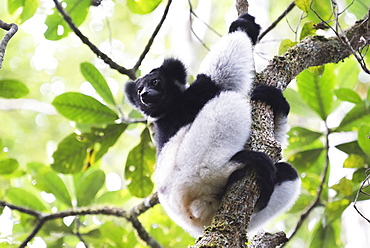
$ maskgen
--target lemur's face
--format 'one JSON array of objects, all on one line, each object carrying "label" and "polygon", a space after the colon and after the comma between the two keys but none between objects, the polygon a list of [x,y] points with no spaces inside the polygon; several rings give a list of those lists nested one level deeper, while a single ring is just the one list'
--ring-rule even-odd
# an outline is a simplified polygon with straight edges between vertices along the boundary
[{"label": "lemur's face", "polygon": [[141,78],[137,79],[135,82],[137,89],[137,95],[139,99],[141,104],[145,106],[147,108],[154,108],[154,109],[160,106],[163,101],[163,99],[165,95],[165,89],[163,80],[160,76],[157,70],[155,69],[150,73]]},{"label": "lemur's face", "polygon": [[157,68],[153,70],[148,74],[140,78],[133,82],[128,83],[126,87],[126,91],[128,94],[129,100],[141,110],[144,114],[155,118],[162,117],[167,113],[173,104],[176,99],[178,99],[181,92],[179,88],[176,84],[173,79],[166,76]]}]

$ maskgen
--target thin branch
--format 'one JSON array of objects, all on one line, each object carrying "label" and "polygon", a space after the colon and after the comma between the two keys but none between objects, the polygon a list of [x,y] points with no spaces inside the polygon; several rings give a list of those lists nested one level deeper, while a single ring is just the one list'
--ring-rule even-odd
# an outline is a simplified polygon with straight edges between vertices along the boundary
[{"label": "thin branch", "polygon": [[136,216],[132,215],[127,219],[130,221],[137,232],[140,238],[146,242],[148,246],[152,247],[153,248],[162,248],[162,246],[152,237],[149,234],[142,225],[140,221],[138,220]]},{"label": "thin branch", "polygon": [[42,227],[46,221],[45,219],[42,219],[38,221],[36,226],[28,236],[22,243],[19,247],[19,248],[23,248],[27,246],[28,242],[29,242],[35,237],[38,232]]},{"label": "thin branch", "polygon": [[[369,219],[362,214],[358,209],[356,205],[360,194],[361,193],[366,195],[368,196],[370,195],[362,190],[366,188],[370,185],[369,179],[370,181],[370,169],[367,169],[366,172],[367,173],[366,177],[362,183],[360,187],[360,188],[357,193],[354,201],[354,205],[353,206],[360,216],[366,220],[366,221],[370,223],[370,219]],[[368,185],[365,185],[366,184]]]},{"label": "thin branch", "polygon": [[[137,216],[143,213],[150,208],[158,203],[158,199],[156,193],[147,199],[149,200],[144,200],[142,203],[135,207],[129,212],[126,211],[119,208],[110,208],[106,207],[98,208],[80,208],[72,210],[63,211],[55,213],[49,214],[44,214],[40,212],[23,207],[17,206],[9,203],[5,201],[0,201],[0,206],[7,207],[13,210],[16,210],[20,212],[34,216],[37,220],[37,223],[33,230],[23,242],[20,247],[26,247],[28,243],[36,236],[39,231],[47,221],[64,218],[71,216],[94,215],[105,215],[119,217],[124,218],[132,224],[135,229],[142,240],[148,244],[148,246],[155,248],[159,248],[161,247],[158,243],[144,228],[140,222],[137,218]],[[77,232],[77,236],[83,241],[82,236]]]},{"label": "thin branch", "polygon": [[130,215],[134,216],[138,216],[145,212],[149,209],[158,204],[159,202],[159,201],[157,193],[156,191],[155,193],[143,199],[143,201],[139,204],[133,207],[130,211]]},{"label": "thin branch", "polygon": [[194,16],[196,18],[210,30],[216,34],[216,35],[220,37],[223,36],[219,33],[213,28],[199,17],[198,16],[194,11],[193,8],[192,4],[190,0],[188,0],[189,8],[189,13],[190,29],[192,33],[195,37],[201,44],[205,49],[209,51],[210,49],[196,33],[194,29],[192,24],[193,24],[192,16]]},{"label": "thin branch", "polygon": [[86,247],[84,248],[88,248],[88,245],[82,236],[82,234],[80,232],[81,221],[80,218],[76,218],[75,220],[76,226],[75,224],[76,228],[76,233],[75,233],[76,235],[84,245]]},{"label": "thin branch", "polygon": [[269,32],[285,17],[295,6],[295,1],[293,1],[281,15],[269,26],[266,30],[262,32],[258,38],[258,40],[260,40]]},{"label": "thin branch", "polygon": [[57,1],[59,0],[53,0],[57,9],[62,15],[64,19],[68,24],[75,34],[80,38],[82,42],[88,46],[94,53],[106,63],[113,69],[115,69],[121,73],[128,76],[132,80],[136,79],[135,71],[132,69],[127,69],[121,66],[116,63],[108,56],[104,53],[99,50],[93,43],[91,43],[89,39],[85,36],[82,33],[73,22],[71,18],[66,12],[59,2]]},{"label": "thin branch", "polygon": [[137,62],[133,68],[132,70],[137,71],[140,66],[146,55],[149,51],[151,46],[152,45],[155,38],[162,26],[167,16],[172,0],[168,0],[168,2],[162,17],[160,21],[152,35],[147,44],[143,52],[140,56]]},{"label": "thin branch", "polygon": [[200,22],[201,22],[210,30],[218,36],[221,37],[222,35],[213,28],[199,17],[194,11],[190,0],[188,0],[190,14],[197,18]]},{"label": "thin branch", "polygon": [[0,42],[0,70],[2,67],[2,63],[4,59],[6,47],[9,41],[14,35],[18,30],[18,26],[15,24],[14,23],[8,24],[0,20],[0,28],[8,31]]},{"label": "thin branch", "polygon": [[[256,74],[255,85],[265,84],[274,86],[284,90],[287,86],[300,72],[309,67],[323,65],[329,63],[336,63],[348,57],[352,54],[352,50],[337,37],[326,38],[319,36],[314,36],[306,38],[295,46],[291,48],[284,54],[280,56],[275,56],[269,63],[265,69],[261,72]],[[363,48],[364,44],[370,44],[370,21],[367,15],[367,17],[359,21],[353,26],[345,31],[343,35],[340,36],[346,35],[353,49]]]},{"label": "thin branch", "polygon": [[244,13],[248,12],[248,10],[249,4],[247,0],[236,0],[236,2],[235,6],[238,13],[238,17],[239,16]]},{"label": "thin branch", "polygon": [[325,167],[324,169],[322,178],[316,198],[313,204],[309,207],[307,211],[301,215],[300,219],[297,224],[292,234],[290,235],[289,240],[293,239],[292,238],[297,232],[302,225],[305,220],[313,209],[319,206],[321,206],[321,197],[329,175],[330,162],[329,157],[329,139],[330,129],[328,128],[326,123],[325,122],[326,127],[325,146]]},{"label": "thin branch", "polygon": [[[321,17],[312,7],[313,2],[311,2],[310,7],[310,8],[320,20],[334,32],[341,42],[349,48],[356,59],[360,65],[364,72],[370,74],[370,70],[367,67],[363,57],[362,56],[360,52],[363,48],[369,44],[369,42],[364,39],[362,40],[360,38],[360,42],[363,41],[364,44],[361,47],[361,45],[356,49],[353,48],[350,41],[345,33],[342,29],[340,24],[339,23],[339,17],[340,13],[338,11],[337,4],[335,0],[331,0],[332,5],[332,12],[334,15],[336,24],[336,28],[335,29],[331,27],[327,21],[321,18]],[[370,15],[370,11],[369,9],[368,16],[362,21],[364,22],[368,21]],[[340,35],[339,33],[340,30]]]},{"label": "thin branch", "polygon": [[0,206],[5,207],[7,207],[13,210],[16,210],[22,213],[24,213],[30,215],[31,215],[37,218],[37,219],[42,218],[42,214],[37,211],[30,209],[26,208],[11,204],[5,201],[0,201]]}]

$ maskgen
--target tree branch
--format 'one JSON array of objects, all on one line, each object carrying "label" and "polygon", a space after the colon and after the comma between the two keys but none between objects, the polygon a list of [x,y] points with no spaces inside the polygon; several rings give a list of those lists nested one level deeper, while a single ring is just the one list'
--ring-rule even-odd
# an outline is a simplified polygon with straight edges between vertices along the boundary
[{"label": "tree branch", "polygon": [[[359,21],[357,21],[355,25],[348,29],[341,35],[338,37],[325,38],[320,36],[314,36],[306,38],[295,46],[291,48],[285,53],[283,55],[274,57],[263,71],[256,74],[256,85],[265,84],[274,86],[284,90],[293,78],[295,78],[300,72],[309,67],[323,65],[329,63],[336,63],[348,57],[353,54],[352,48],[356,51],[370,44],[370,21],[367,15],[367,17]],[[350,42],[351,49],[347,43],[343,43],[341,39],[345,35]]]},{"label": "tree branch", "polygon": [[82,33],[73,22],[71,18],[64,9],[58,1],[59,0],[53,0],[57,9],[62,15],[64,19],[72,30],[81,40],[86,45],[100,58],[113,69],[115,69],[121,73],[128,76],[132,80],[136,79],[136,75],[134,70],[132,69],[127,69],[121,66],[116,63],[108,56],[106,54],[102,52],[84,35]]},{"label": "tree branch", "polygon": [[[351,48],[347,44],[342,42],[340,37],[333,37],[328,39],[319,36],[309,37],[296,45],[281,56],[275,56],[261,73],[256,73],[255,85],[265,84],[277,87],[284,90],[293,78],[306,68],[331,63],[336,63],[344,59],[353,54],[352,48],[356,50],[360,49],[369,44],[370,38],[370,28],[369,18],[365,18],[359,21],[352,27],[344,32],[344,34],[350,42]],[[246,174],[246,178],[236,183],[229,188],[226,193],[215,216],[211,226],[206,228],[204,236],[197,240],[195,247],[246,247],[246,231],[250,217],[254,208],[255,201],[260,195],[255,176]],[[252,102],[252,116],[253,120],[251,137],[248,145],[248,149],[255,150],[266,153],[275,161],[279,160],[281,156],[281,147],[275,139],[273,133],[273,116],[272,112],[266,104],[258,102]],[[286,239],[280,243],[274,243],[271,247],[285,243]],[[239,244],[233,243],[237,237]],[[239,208],[243,208],[244,213],[241,213]],[[324,176],[325,180],[327,171],[325,169]],[[238,9],[239,14],[245,12]],[[320,203],[316,201],[313,207]],[[322,190],[317,193],[320,195]]]},{"label": "tree branch", "polygon": [[260,40],[269,32],[285,17],[295,6],[295,1],[293,1],[287,8],[273,23],[263,32],[259,35],[258,40]]},{"label": "tree branch", "polygon": [[0,70],[2,67],[2,63],[4,59],[6,47],[9,41],[14,35],[18,30],[18,26],[15,24],[14,23],[8,24],[0,20],[0,28],[8,31],[0,42]]},{"label": "tree branch", "polygon": [[[153,248],[161,248],[160,244],[147,232],[140,222],[137,217],[158,203],[157,194],[153,194],[143,200],[143,202],[134,207],[128,212],[120,208],[110,208],[106,207],[98,208],[80,208],[72,210],[63,211],[55,213],[50,214],[46,214],[33,210],[27,208],[14,205],[9,203],[5,201],[0,201],[0,206],[7,207],[13,210],[16,210],[20,212],[34,216],[36,218],[37,222],[36,226],[34,227],[32,231],[19,247],[21,248],[26,247],[28,243],[34,238],[47,221],[58,219],[71,216],[94,215],[104,215],[113,216],[117,217],[124,218],[131,223],[137,232],[140,238],[147,243],[147,245]],[[77,231],[77,235],[83,240],[81,235]]]},{"label": "tree branch", "polygon": [[168,0],[168,2],[163,15],[160,21],[152,35],[147,44],[143,52],[140,56],[137,62],[133,68],[132,70],[137,71],[140,66],[146,55],[149,51],[151,46],[152,45],[155,38],[162,26],[167,16],[169,9],[170,6],[172,2],[172,0]]}]

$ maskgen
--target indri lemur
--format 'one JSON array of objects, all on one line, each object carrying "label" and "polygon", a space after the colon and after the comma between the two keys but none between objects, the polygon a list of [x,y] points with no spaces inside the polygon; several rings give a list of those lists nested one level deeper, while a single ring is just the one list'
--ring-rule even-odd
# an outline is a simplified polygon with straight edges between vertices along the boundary
[{"label": "indri lemur", "polygon": [[249,231],[254,230],[268,220],[291,207],[297,197],[300,182],[296,170],[286,163],[275,163],[264,153],[251,151],[244,148],[250,136],[251,128],[251,109],[250,100],[263,101],[272,106],[275,123],[275,135],[278,141],[283,142],[286,136],[289,106],[279,89],[269,86],[259,86],[250,93],[254,75],[254,63],[252,46],[256,43],[260,27],[249,14],[244,14],[231,24],[228,34],[220,39],[203,61],[196,79],[189,87],[186,83],[187,72],[183,63],[177,59],[166,59],[161,66],[135,81],[127,83],[125,89],[128,100],[145,115],[154,119],[155,140],[157,145],[157,160],[155,179],[158,189],[159,200],[170,217],[193,236],[200,236],[205,226],[209,225],[218,207],[230,177],[237,177],[243,174],[243,168],[250,166],[255,167],[262,192],[250,223]]}]

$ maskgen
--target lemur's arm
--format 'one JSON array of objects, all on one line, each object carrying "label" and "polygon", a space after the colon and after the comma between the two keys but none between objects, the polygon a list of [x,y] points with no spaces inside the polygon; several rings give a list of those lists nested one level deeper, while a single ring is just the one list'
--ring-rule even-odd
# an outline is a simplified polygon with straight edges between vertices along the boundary
[{"label": "lemur's arm", "polygon": [[236,91],[245,94],[249,94],[250,89],[253,82],[254,76],[253,44],[255,43],[260,29],[260,26],[254,22],[254,17],[247,14],[244,14],[231,24],[229,34],[224,36],[211,50],[203,61],[199,70],[199,74],[204,74],[208,76],[218,85],[223,89],[226,90]]}]

